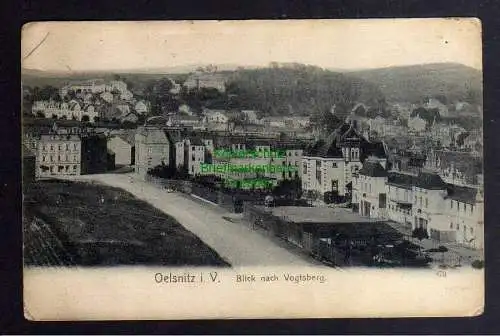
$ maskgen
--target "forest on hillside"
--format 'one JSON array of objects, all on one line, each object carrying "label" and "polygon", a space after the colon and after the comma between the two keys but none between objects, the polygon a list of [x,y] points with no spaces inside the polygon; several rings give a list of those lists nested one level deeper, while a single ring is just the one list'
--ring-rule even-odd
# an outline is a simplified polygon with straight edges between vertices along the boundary
[{"label": "forest on hillside", "polygon": [[226,92],[230,99],[230,106],[248,109],[254,109],[262,111],[264,115],[276,116],[285,115],[309,115],[331,110],[332,106],[335,106],[335,114],[340,116],[348,114],[357,101],[383,111],[386,107],[385,97],[376,85],[339,73],[326,70],[316,67],[299,64],[287,65],[275,65],[269,68],[251,69],[239,69],[229,74],[226,86]]}]

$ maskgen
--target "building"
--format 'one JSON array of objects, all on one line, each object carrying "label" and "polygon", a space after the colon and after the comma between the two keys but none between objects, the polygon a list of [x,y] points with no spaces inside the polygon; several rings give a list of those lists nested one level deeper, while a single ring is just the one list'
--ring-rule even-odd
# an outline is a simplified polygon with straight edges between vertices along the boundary
[{"label": "building", "polygon": [[268,127],[280,128],[284,128],[286,127],[285,118],[283,117],[263,117],[262,120],[263,124]]},{"label": "building", "polygon": [[145,102],[141,100],[136,103],[134,107],[135,112],[142,115],[143,114],[147,114],[149,110],[148,104]]},{"label": "building", "polygon": [[431,150],[427,156],[424,167],[429,171],[433,171],[440,175],[443,180],[448,183],[458,185],[475,185],[479,183],[477,177],[483,173],[483,168],[482,157],[472,152],[445,150]]},{"label": "building", "polygon": [[91,80],[78,83],[69,84],[61,88],[59,91],[60,96],[63,97],[67,95],[70,90],[76,93],[80,93],[84,94],[89,93],[94,93],[92,94],[107,92],[117,92],[122,93],[127,91],[127,84],[122,81],[116,80],[111,81],[108,83],[101,79],[97,79],[95,80]]},{"label": "building", "polygon": [[23,176],[22,183],[24,185],[26,185],[34,181],[36,177],[36,155],[31,149],[24,145],[22,147],[22,158],[23,156],[22,167]]},{"label": "building", "polygon": [[350,124],[343,124],[332,133],[325,141],[320,140],[315,143],[304,152],[304,156],[302,160],[302,188],[307,194],[311,194],[313,198],[317,198],[324,199],[326,192],[336,197],[347,198],[351,195],[353,177],[357,174],[362,167],[363,163],[368,157],[372,157],[372,160],[379,162],[385,170],[387,162],[387,155],[385,146],[380,142],[370,142],[359,133],[356,127],[356,122],[354,121]]},{"label": "building", "polygon": [[438,174],[427,172],[421,172],[417,175],[392,172],[387,173],[382,169],[369,162],[365,162],[363,167],[353,186],[353,211],[374,219],[387,219],[400,224],[407,230],[422,228],[426,230],[430,238],[440,243],[454,243],[476,249],[482,249],[484,242],[484,224],[483,220],[484,202],[482,187],[460,186],[446,183]]},{"label": "building", "polygon": [[106,143],[106,137],[102,134],[98,134],[91,132],[79,132],[77,133],[69,132],[62,129],[46,134],[41,134],[37,144],[36,165],[36,177],[48,177],[60,175],[77,175],[99,173],[105,172],[108,168],[108,153]]},{"label": "building", "polygon": [[229,118],[226,110],[220,110],[206,109],[206,107],[203,111],[204,119],[203,117],[203,122],[206,123],[219,123],[226,124],[229,122]]},{"label": "building", "polygon": [[133,137],[125,135],[117,135],[109,138],[107,142],[107,148],[115,154],[115,166],[124,166],[133,165],[135,162],[135,140]]},{"label": "building", "polygon": [[201,164],[205,162],[205,146],[203,142],[200,138],[196,136],[192,136],[185,140],[184,151],[184,165],[187,170],[188,174],[193,175],[197,175],[201,173]]},{"label": "building", "polygon": [[435,98],[431,98],[422,106],[426,109],[431,110],[429,109],[434,109],[438,110],[440,116],[443,117],[449,117],[449,110],[447,106],[437,99]]},{"label": "building", "polygon": [[211,88],[216,89],[221,92],[226,92],[225,82],[226,82],[225,78],[222,74],[214,73],[197,72],[190,75],[183,85],[188,89],[198,89],[205,88],[209,89]]},{"label": "building", "polygon": [[42,134],[38,142],[36,160],[36,177],[48,177],[56,175],[78,175],[82,174],[82,169],[81,165],[82,161],[82,142],[80,136],[77,134],[59,134],[54,133],[50,134]]},{"label": "building", "polygon": [[165,131],[157,126],[142,126],[137,129],[135,136],[135,172],[140,176],[146,176],[149,169],[162,164],[167,165],[170,163],[171,157],[170,147],[172,145]]},{"label": "building", "polygon": [[257,111],[253,110],[242,110],[241,112],[244,116],[247,123],[252,124],[257,124],[261,123],[257,115]]},{"label": "building", "polygon": [[109,167],[114,167],[114,162],[111,162],[113,154],[109,153],[107,147],[107,137],[103,134],[91,134],[84,134],[80,135],[81,143],[81,174],[92,174],[101,173],[107,171]]},{"label": "building", "polygon": [[388,206],[387,207],[387,217],[391,220],[403,224],[407,229],[411,229],[413,226],[413,203],[414,197],[413,190],[413,186],[416,185],[416,180],[418,175],[398,173],[396,172],[389,172],[387,180],[386,188]]},{"label": "building", "polygon": [[385,185],[387,178],[387,172],[385,169],[379,162],[367,160],[364,163],[359,173],[354,176],[352,187],[352,197],[353,211],[359,213],[364,216],[375,218],[387,218],[387,197]]}]

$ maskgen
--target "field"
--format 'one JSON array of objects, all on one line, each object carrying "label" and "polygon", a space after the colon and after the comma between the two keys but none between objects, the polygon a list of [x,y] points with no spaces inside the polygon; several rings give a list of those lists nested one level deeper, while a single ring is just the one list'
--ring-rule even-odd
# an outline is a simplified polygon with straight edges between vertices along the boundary
[{"label": "field", "polygon": [[73,265],[95,266],[128,265],[202,266],[230,266],[219,255],[192,233],[188,231],[173,218],[122,190],[93,183],[71,182],[51,180],[38,182],[26,187],[24,198],[24,257],[26,265],[45,265],[50,266]]}]

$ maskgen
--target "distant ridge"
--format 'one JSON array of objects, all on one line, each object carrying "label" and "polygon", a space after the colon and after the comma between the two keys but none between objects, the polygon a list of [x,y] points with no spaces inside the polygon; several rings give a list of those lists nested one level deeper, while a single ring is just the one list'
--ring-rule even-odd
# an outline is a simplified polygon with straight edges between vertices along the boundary
[{"label": "distant ridge", "polygon": [[452,101],[463,100],[471,91],[482,97],[482,71],[457,63],[435,63],[433,64],[427,64],[407,66],[397,66],[385,68],[353,71],[347,71],[346,74],[360,78],[367,81],[378,85],[388,101],[417,101],[423,96],[427,95],[431,96],[441,94],[445,96]]}]

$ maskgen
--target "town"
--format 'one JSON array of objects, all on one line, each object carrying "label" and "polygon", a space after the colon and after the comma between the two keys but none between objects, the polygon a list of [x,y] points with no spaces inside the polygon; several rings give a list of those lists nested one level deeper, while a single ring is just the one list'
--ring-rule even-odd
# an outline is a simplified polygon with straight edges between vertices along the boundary
[{"label": "town", "polygon": [[[301,65],[274,65],[270,69],[218,71],[216,66],[200,68],[188,74],[134,80],[134,76],[118,75],[108,78],[60,80],[57,85],[33,86],[23,79],[23,183],[25,191],[25,206],[37,205],[50,181],[117,181],[114,186],[139,193],[154,189],[166,203],[177,202],[179,215],[174,218],[214,250],[212,264],[245,264],[244,257],[223,255],[214,236],[230,229],[214,225],[209,233],[203,228],[187,227],[180,213],[184,204],[196,204],[205,214],[206,226],[211,226],[210,217],[234,225],[249,228],[276,248],[286,241],[286,248],[302,262],[322,264],[334,267],[357,266],[457,267],[464,265],[483,267],[484,229],[482,104],[478,93],[471,90],[460,96],[437,92],[402,100],[382,96],[378,91],[368,98],[337,88],[347,84],[339,81],[331,92],[323,90],[314,100],[296,84],[293,96],[284,91],[264,101],[262,90],[276,91],[270,78],[307,78],[308,71],[318,72],[317,77],[330,75]],[[48,213],[25,216],[25,230],[33,252],[24,252],[30,263],[51,265],[74,259],[82,247],[64,246],[66,239],[82,242],[87,223],[81,223],[79,234],[64,228],[64,239],[59,237],[61,229],[51,227]],[[94,207],[107,207],[112,200],[101,191]],[[64,204],[72,192],[66,190],[53,207],[72,207]],[[243,167],[276,167],[280,169],[218,169],[227,165]],[[251,92],[253,79],[259,76],[259,90]],[[251,152],[255,155],[216,155],[222,153]],[[44,260],[36,258],[44,250],[50,250]],[[95,243],[121,239],[108,236]],[[184,210],[195,216],[195,210],[186,205]],[[283,155],[264,155],[277,151]],[[239,242],[235,239],[231,243],[237,248]],[[37,196],[29,195],[38,189]]]}]

